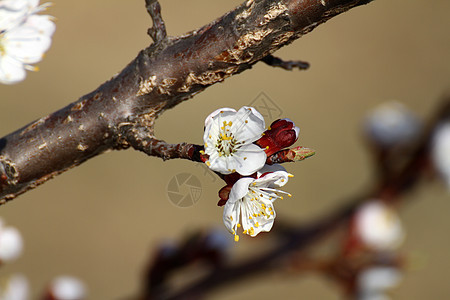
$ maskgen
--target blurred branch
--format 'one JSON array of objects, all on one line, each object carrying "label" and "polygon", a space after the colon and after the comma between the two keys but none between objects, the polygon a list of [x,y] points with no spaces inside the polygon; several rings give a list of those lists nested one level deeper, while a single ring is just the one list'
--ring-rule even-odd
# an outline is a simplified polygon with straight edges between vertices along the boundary
[{"label": "blurred branch", "polygon": [[[166,37],[165,27],[161,17],[158,1],[146,0],[146,7],[154,23],[149,33],[156,42],[146,48],[117,75],[77,101],[0,139],[0,199],[2,204],[93,157],[108,150],[129,148],[131,143],[135,149],[144,150],[146,145],[138,144],[154,137],[153,129],[156,118],[166,110],[188,99],[208,87],[251,68],[255,63],[310,31],[331,18],[351,8],[371,2],[371,0],[248,0],[230,12],[199,29],[178,37]],[[169,158],[163,151],[146,151],[151,155]],[[135,135],[145,133],[147,139]]]},{"label": "blurred branch", "polygon": [[[427,170],[428,166],[430,145],[433,131],[441,122],[450,119],[450,98],[447,98],[437,110],[435,114],[430,120],[426,129],[417,143],[413,144],[407,153],[411,153],[400,169],[392,169],[390,174],[384,174],[384,178],[377,178],[372,189],[365,193],[345,200],[346,204],[327,215],[319,218],[309,224],[275,229],[272,234],[277,234],[280,239],[277,246],[258,256],[241,263],[214,269],[202,279],[176,291],[157,296],[148,290],[142,299],[200,299],[213,289],[239,281],[254,274],[262,274],[272,270],[279,270],[280,266],[291,267],[292,261],[299,272],[311,270],[322,271],[327,275],[339,276],[339,272],[354,266],[342,265],[346,261],[312,262],[307,250],[319,243],[345,225],[349,223],[354,214],[361,205],[374,198],[379,198],[397,205],[402,196],[416,187]],[[392,262],[399,263],[397,258],[393,257]],[[364,264],[375,263],[368,260]],[[400,162],[406,159],[398,157]],[[405,155],[398,152],[397,155]],[[344,278],[334,278],[339,280]],[[344,276],[352,276],[348,274]]]}]

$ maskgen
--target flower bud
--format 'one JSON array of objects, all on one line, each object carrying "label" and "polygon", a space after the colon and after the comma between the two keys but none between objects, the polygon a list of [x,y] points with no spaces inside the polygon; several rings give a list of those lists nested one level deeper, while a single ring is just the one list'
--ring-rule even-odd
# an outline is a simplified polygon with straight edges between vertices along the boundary
[{"label": "flower bud", "polygon": [[265,151],[268,157],[269,156],[283,149],[291,146],[297,141],[299,134],[300,129],[289,119],[278,119],[271,124],[268,130],[264,132],[262,137],[255,143],[266,150]]}]

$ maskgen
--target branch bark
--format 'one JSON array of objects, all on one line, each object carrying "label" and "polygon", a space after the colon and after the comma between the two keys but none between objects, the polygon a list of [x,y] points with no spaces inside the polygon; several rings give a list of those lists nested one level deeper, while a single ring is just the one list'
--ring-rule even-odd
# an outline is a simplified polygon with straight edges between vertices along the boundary
[{"label": "branch bark", "polygon": [[[248,0],[232,11],[199,29],[178,37],[166,37],[158,1],[146,0],[146,7],[154,23],[149,33],[156,42],[144,50],[117,75],[77,101],[0,139],[0,199],[1,204],[45,182],[49,179],[105,151],[132,147],[139,150],[146,149],[145,141],[155,139],[153,127],[156,118],[166,110],[192,97],[206,88],[231,76],[242,72],[280,48],[290,43],[331,18],[351,8],[368,3],[373,0]],[[165,158],[177,158],[157,151],[144,151],[149,154]]]}]

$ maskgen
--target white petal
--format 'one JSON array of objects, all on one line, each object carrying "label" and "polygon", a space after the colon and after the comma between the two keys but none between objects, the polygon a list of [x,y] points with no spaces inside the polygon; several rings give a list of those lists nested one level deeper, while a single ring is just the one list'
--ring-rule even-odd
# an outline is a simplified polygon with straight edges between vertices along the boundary
[{"label": "white petal", "polygon": [[3,45],[6,53],[11,56],[25,63],[34,63],[40,61],[44,52],[47,51],[51,44],[51,35],[54,31],[54,23],[49,20],[47,16],[30,16],[28,20],[24,25],[17,27],[5,34]]},{"label": "white petal", "polygon": [[26,1],[22,0],[5,0],[0,2],[0,32],[9,30],[24,21],[28,13],[27,5]]},{"label": "white petal", "polygon": [[265,122],[264,118],[255,108],[251,107],[244,106],[243,109],[249,109],[251,110],[253,115],[256,117],[264,124],[263,127],[265,127]]},{"label": "white petal", "polygon": [[235,134],[236,139],[240,141],[245,141],[250,144],[260,138],[262,134],[265,130],[265,124],[264,120],[260,114],[254,109],[249,107],[242,107],[237,113],[232,127]]},{"label": "white petal", "polygon": [[249,177],[246,177],[239,179],[233,186],[230,192],[228,201],[226,202],[235,202],[240,199],[244,197],[249,191],[249,185],[254,182],[254,179]]},{"label": "white petal", "polygon": [[282,165],[278,164],[268,165],[267,164],[262,167],[257,173],[258,178],[262,175],[266,173],[273,172],[282,171],[286,172],[286,170]]},{"label": "white petal", "polygon": [[223,216],[223,221],[225,226],[230,233],[235,234],[236,234],[237,224],[239,223],[239,219],[241,202],[239,201],[235,202],[229,201],[228,200],[224,207]]},{"label": "white petal", "polygon": [[[214,111],[205,118],[205,129],[213,119],[216,116],[221,112],[236,112],[236,110],[231,108],[228,108],[224,107],[226,108],[221,108]],[[223,116],[228,116],[232,114],[226,114]]]},{"label": "white petal", "polygon": [[21,81],[25,79],[26,75],[25,68],[24,70],[24,65],[20,62],[14,59],[9,56],[5,55],[6,56],[0,56],[0,82],[4,84],[13,84]]},{"label": "white petal", "polygon": [[238,164],[235,168],[238,173],[245,176],[251,175],[263,167],[265,164],[267,157],[265,153],[259,146],[252,144],[244,146],[240,148],[240,150],[233,154]]},{"label": "white petal", "polygon": [[252,198],[248,196],[245,197],[241,206],[241,212],[242,226],[244,231],[249,235],[253,237],[262,232],[266,232],[270,231],[273,225],[274,220],[276,216],[272,201],[266,198],[259,195],[255,194],[256,199],[252,200]]},{"label": "white petal", "polygon": [[[288,182],[290,174],[286,172],[282,166],[278,165],[269,166],[265,165],[264,168],[259,171],[257,175],[259,177],[255,182],[256,185],[259,186],[272,188],[281,187],[285,185]],[[267,171],[271,169],[274,171]],[[267,173],[263,171],[271,172]],[[266,173],[265,175],[263,174]]]}]

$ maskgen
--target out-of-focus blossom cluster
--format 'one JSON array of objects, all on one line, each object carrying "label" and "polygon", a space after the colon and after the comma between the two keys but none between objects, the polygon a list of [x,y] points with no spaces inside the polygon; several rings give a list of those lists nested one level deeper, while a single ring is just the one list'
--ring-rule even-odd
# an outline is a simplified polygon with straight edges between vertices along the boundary
[{"label": "out-of-focus blossom cluster", "polygon": [[279,194],[291,195],[278,189],[286,184],[291,175],[280,165],[266,165],[267,157],[294,144],[298,140],[299,130],[291,120],[287,119],[276,120],[266,130],[264,117],[254,107],[244,107],[237,111],[230,108],[222,108],[215,111],[208,116],[205,121],[204,140],[204,151],[201,152],[204,162],[214,171],[222,174],[227,185],[219,191],[219,206],[225,205],[224,209],[223,220],[228,230],[235,236],[235,241],[240,240],[237,232],[240,227],[242,232],[253,237],[262,232],[270,231],[276,214],[273,205],[273,201],[284,198]]},{"label": "out-of-focus blossom cluster", "polygon": [[[82,300],[86,298],[86,289],[83,282],[82,282],[76,278],[68,276],[62,276],[54,279],[49,285],[42,299],[45,300]],[[2,219],[0,219],[0,264],[6,263],[16,259],[23,253],[23,240],[21,234],[17,228],[5,225]],[[21,274],[14,274],[6,278],[0,278],[0,300],[26,300],[30,299],[29,283],[26,277]]]},{"label": "out-of-focus blossom cluster", "polygon": [[46,9],[50,4],[39,5],[39,0],[0,0],[0,83],[7,84],[12,84],[17,83],[25,79],[26,75],[25,70],[37,71],[37,67],[31,65],[40,61],[45,53],[49,48],[51,44],[51,38],[55,30],[55,24],[51,21],[52,17],[47,15],[38,15],[38,13]]},{"label": "out-of-focus blossom cluster", "polygon": [[371,264],[358,271],[357,278],[357,289],[358,299],[389,299],[386,293],[386,291],[398,285],[402,276],[402,272],[397,266],[395,260],[396,252],[404,240],[405,235],[401,221],[394,209],[390,205],[379,199],[372,199],[360,207],[355,214],[353,224],[353,232],[355,236],[357,248],[362,248],[372,254],[375,261],[381,261],[381,264]]}]

